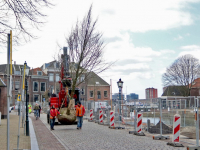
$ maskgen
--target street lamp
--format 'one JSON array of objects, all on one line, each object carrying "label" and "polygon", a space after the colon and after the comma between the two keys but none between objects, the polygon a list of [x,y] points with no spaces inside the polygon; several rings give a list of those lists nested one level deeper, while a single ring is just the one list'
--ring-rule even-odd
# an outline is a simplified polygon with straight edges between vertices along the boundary
[{"label": "street lamp", "polygon": [[119,90],[119,106],[120,104],[119,109],[120,107],[119,112],[120,110],[119,114],[120,113],[119,121],[121,121],[121,94],[123,86],[123,81],[121,81],[121,77],[117,83]]},{"label": "street lamp", "polygon": [[[27,79],[24,75],[25,79],[25,88],[26,102],[26,136],[29,136],[29,125],[28,112],[28,93],[27,92],[28,88]],[[24,65],[27,66],[27,64],[25,61]]]}]

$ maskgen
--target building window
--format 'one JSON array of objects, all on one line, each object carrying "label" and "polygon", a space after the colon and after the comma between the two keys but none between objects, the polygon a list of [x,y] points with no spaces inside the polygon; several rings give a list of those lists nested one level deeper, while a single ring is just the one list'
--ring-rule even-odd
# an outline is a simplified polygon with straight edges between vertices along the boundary
[{"label": "building window", "polygon": [[34,102],[39,101],[39,95],[34,95]]},{"label": "building window", "polygon": [[84,95],[85,95],[85,89],[83,87],[81,90],[81,94]]},{"label": "building window", "polygon": [[49,73],[49,81],[54,81],[54,74],[53,73]]},{"label": "building window", "polygon": [[46,91],[46,83],[45,82],[41,82],[41,86],[40,84],[41,90],[39,91],[44,91],[42,92]]},{"label": "building window", "polygon": [[54,93],[55,95],[54,86],[51,86],[51,94],[53,94]]},{"label": "building window", "polygon": [[36,92],[38,91],[38,82],[33,81],[33,91]]},{"label": "building window", "polygon": [[81,82],[84,82],[85,78],[85,75],[81,75]]},{"label": "building window", "polygon": [[107,91],[104,91],[104,97],[108,97],[108,95]]},{"label": "building window", "polygon": [[42,71],[37,71],[37,75],[42,76]]},{"label": "building window", "polygon": [[19,81],[15,81],[15,90],[19,90],[20,88],[20,82]]},{"label": "building window", "polygon": [[101,92],[99,91],[97,91],[97,98],[100,99],[101,99]]},{"label": "building window", "polygon": [[90,97],[93,97],[94,96],[93,91],[90,91]]},{"label": "building window", "polygon": [[60,80],[60,78],[59,74],[56,74],[56,82]]},{"label": "building window", "polygon": [[43,95],[41,95],[41,101],[44,102],[45,102],[45,96]]}]

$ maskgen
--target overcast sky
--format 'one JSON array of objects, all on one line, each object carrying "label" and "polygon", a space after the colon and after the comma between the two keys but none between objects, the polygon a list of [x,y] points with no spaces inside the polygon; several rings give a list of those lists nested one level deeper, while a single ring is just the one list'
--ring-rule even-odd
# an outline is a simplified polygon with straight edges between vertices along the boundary
[{"label": "overcast sky", "polygon": [[[100,75],[109,83],[112,78],[113,89],[113,93],[118,92],[117,81],[121,78],[124,83],[123,93],[134,93],[139,94],[139,98],[145,98],[145,89],[151,87],[158,88],[158,96],[162,96],[162,75],[170,64],[178,57],[185,54],[191,54],[199,59],[200,59],[200,0],[94,0],[71,0],[56,0],[53,8],[44,10],[48,16],[46,25],[42,27],[40,31],[34,31],[40,38],[33,40],[25,45],[18,47],[14,47],[13,55],[13,59],[18,64],[23,64],[25,59],[30,67],[39,67],[43,64],[52,61],[54,56],[59,50],[57,43],[62,47],[67,45],[65,39],[72,27],[76,23],[77,19],[81,20],[88,10],[91,4],[93,4],[93,18],[99,17],[98,18],[97,30],[103,32],[103,37],[106,43],[104,59],[108,61],[117,61],[115,65],[109,70]],[[6,64],[6,49],[0,49],[0,64]]]}]

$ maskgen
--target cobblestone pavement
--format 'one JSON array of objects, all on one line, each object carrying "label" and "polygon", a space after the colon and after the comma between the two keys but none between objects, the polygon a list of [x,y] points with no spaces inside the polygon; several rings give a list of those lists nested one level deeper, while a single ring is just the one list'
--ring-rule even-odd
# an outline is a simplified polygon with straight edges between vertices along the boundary
[{"label": "cobblestone pavement", "polygon": [[[123,130],[109,129],[108,126],[99,125],[95,123],[84,120],[83,124],[83,128],[82,130],[78,130],[76,129],[76,125],[56,125],[54,131],[52,131],[53,135],[60,141],[67,150],[108,150],[106,149],[113,150],[123,150],[136,149],[144,150],[142,149],[149,150],[170,150],[175,149],[186,150],[186,147],[181,148],[177,148],[170,146],[166,145],[165,141],[156,140],[152,140],[152,137],[137,136],[130,134],[129,135],[127,130]],[[40,118],[46,126],[49,131],[49,124],[47,124],[46,118],[46,114],[41,114],[41,118]]]}]

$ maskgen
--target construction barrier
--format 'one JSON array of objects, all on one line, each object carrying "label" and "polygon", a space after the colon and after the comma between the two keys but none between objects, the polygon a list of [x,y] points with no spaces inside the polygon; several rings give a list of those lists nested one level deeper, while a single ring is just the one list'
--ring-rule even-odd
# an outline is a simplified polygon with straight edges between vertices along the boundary
[{"label": "construction barrier", "polygon": [[185,147],[183,145],[179,143],[180,139],[180,131],[181,117],[179,114],[175,114],[174,117],[173,127],[173,131],[172,142],[168,142],[167,145],[169,145],[177,147]]},{"label": "construction barrier", "polygon": [[103,124],[103,110],[101,108],[99,111],[99,123],[102,124]]},{"label": "construction barrier", "polygon": [[114,111],[110,111],[110,127],[114,127],[115,126],[114,119]]},{"label": "construction barrier", "polygon": [[173,131],[173,135],[172,142],[176,142],[179,143],[180,131],[181,116],[179,114],[175,114],[177,115],[174,115],[174,120]]},{"label": "construction barrier", "polygon": [[93,121],[93,109],[90,109],[90,116],[89,120],[92,121]]},{"label": "construction barrier", "polygon": [[140,133],[141,133],[142,127],[142,115],[143,114],[139,113],[137,115],[137,132]]}]

